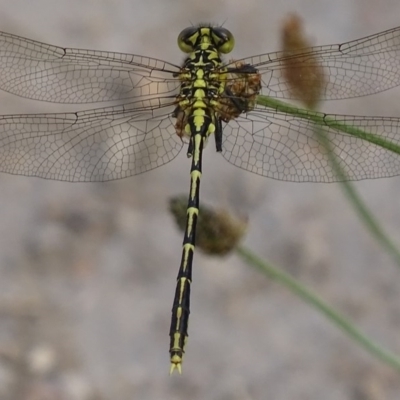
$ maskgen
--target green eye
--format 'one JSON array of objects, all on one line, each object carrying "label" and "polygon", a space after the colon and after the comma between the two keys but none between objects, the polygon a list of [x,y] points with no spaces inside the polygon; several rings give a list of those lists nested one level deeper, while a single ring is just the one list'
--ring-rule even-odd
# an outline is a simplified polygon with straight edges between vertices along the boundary
[{"label": "green eye", "polygon": [[196,41],[198,34],[198,28],[194,27],[188,27],[183,30],[179,35],[177,40],[180,50],[186,53],[188,53],[194,50],[194,45]]},{"label": "green eye", "polygon": [[220,27],[221,28],[214,28],[213,30],[213,34],[215,42],[217,45],[218,49],[220,52],[225,54],[230,52],[233,50],[235,43],[234,38],[231,32],[228,30],[224,28]]}]

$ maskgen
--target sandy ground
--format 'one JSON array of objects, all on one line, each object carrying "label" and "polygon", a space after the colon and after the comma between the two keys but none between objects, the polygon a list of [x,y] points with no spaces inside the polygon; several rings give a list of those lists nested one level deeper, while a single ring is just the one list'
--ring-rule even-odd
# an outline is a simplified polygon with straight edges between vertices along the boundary
[{"label": "sandy ground", "polygon": [[[168,198],[188,192],[189,164],[184,152],[166,167],[133,178],[106,184],[72,184],[1,174],[0,179],[0,396],[2,400],[204,399],[339,400],[398,400],[400,391],[400,379],[396,373],[358,347],[327,320],[282,287],[264,278],[233,255],[219,260],[196,252],[189,340],[183,375],[169,377],[168,334],[171,307],[183,239],[168,212]],[[206,150],[201,193],[203,202],[224,207],[249,217],[249,231],[244,243],[264,257],[273,260],[348,316],[369,336],[400,355],[400,273],[393,261],[373,240],[346,201],[338,185],[297,184],[274,181],[241,171],[224,161],[211,146]],[[224,23],[236,36],[235,58],[278,50],[281,21],[291,12],[300,13],[314,44],[330,44],[355,39],[399,25],[400,4],[397,0],[243,1],[166,1],[0,0],[1,30],[57,45],[142,54],[178,63],[182,60],[175,38],[183,27],[201,22]],[[400,244],[400,178],[358,182],[355,187],[395,241]],[[323,109],[338,113],[400,116],[399,89],[378,95],[345,102],[325,103]],[[74,110],[78,107],[40,103],[1,93],[2,114]]]}]

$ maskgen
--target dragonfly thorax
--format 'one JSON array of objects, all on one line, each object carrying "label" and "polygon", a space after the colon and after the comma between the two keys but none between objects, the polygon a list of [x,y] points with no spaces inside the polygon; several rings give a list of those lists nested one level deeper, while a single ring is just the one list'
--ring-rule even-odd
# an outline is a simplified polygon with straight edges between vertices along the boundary
[{"label": "dragonfly thorax", "polygon": [[226,82],[226,68],[222,66],[221,54],[221,47],[226,51],[225,45],[230,42],[229,36],[218,31],[219,37],[214,28],[206,27],[189,28],[181,33],[178,40],[182,47],[192,49],[185,61],[179,75],[181,86],[177,101],[178,105],[175,111],[177,135],[182,138],[186,137],[190,140],[197,133],[201,133],[205,142],[209,135],[215,132],[215,127],[217,123],[219,106],[218,99],[224,91]]}]

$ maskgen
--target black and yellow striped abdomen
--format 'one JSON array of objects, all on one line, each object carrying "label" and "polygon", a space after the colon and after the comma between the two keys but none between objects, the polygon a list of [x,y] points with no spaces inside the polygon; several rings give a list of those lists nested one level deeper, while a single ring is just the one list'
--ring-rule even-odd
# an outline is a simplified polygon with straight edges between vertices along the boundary
[{"label": "black and yellow striped abdomen", "polygon": [[177,280],[177,284],[172,311],[172,318],[170,332],[170,343],[171,373],[176,369],[180,372],[186,342],[188,335],[188,324],[190,309],[190,289],[192,278],[192,266],[195,243],[196,227],[199,210],[199,198],[200,182],[202,171],[202,152],[208,138],[212,134],[216,134],[217,138],[221,136],[221,126],[218,99],[224,90],[226,79],[226,71],[221,67],[220,46],[228,40],[226,36],[216,36],[216,31],[210,27],[200,27],[198,28],[189,28],[187,35],[181,34],[180,39],[184,39],[184,45],[192,50],[184,64],[180,77],[182,82],[178,106],[175,112],[177,134],[189,140],[187,156],[192,158],[190,176],[190,191],[187,209],[186,225],[183,243],[182,256]]}]

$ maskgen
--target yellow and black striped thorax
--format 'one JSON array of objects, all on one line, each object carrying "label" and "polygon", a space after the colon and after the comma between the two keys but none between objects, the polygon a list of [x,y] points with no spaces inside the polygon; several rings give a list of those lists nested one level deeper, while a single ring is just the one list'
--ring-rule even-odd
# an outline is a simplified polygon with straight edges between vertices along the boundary
[{"label": "yellow and black striped thorax", "polygon": [[[234,46],[234,40],[232,34],[224,28],[218,27],[200,26],[198,27],[189,27],[182,31],[178,38],[178,44],[181,50],[188,54],[180,72],[181,88],[178,98],[178,106],[175,111],[177,132],[179,136],[193,138],[194,133],[202,131],[204,141],[210,134],[214,133],[220,107],[219,100],[224,91],[227,77],[227,70],[222,64],[221,55],[230,52]],[[189,144],[188,156],[191,156],[191,148]]]}]

